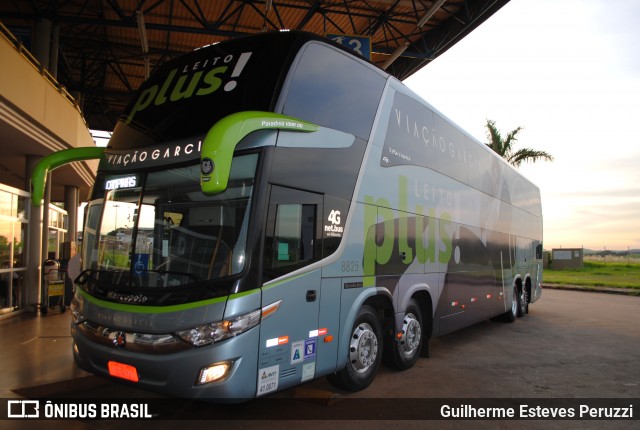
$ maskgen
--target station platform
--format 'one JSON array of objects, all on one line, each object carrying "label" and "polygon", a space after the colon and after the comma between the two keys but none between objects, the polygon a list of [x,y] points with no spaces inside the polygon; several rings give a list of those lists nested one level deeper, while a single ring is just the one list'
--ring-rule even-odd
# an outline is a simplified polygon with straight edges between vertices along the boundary
[{"label": "station platform", "polygon": [[71,313],[68,309],[64,314],[51,312],[46,316],[27,313],[0,321],[0,337],[2,344],[0,351],[0,365],[3,370],[3,375],[0,379],[0,399],[63,398],[67,397],[80,398],[164,398],[166,397],[113,382],[93,375],[80,369],[74,362],[72,351],[73,340],[70,331]]},{"label": "station platform", "polygon": [[[46,316],[35,315],[31,312],[0,321],[0,338],[3,344],[0,355],[0,365],[3,370],[3,376],[0,380],[0,398],[21,398],[39,394],[43,397],[53,394],[64,394],[63,388],[65,384],[71,389],[69,381],[80,380],[91,375],[81,370],[75,365],[72,354],[72,338],[70,332],[71,313],[68,311],[63,313],[50,313]],[[41,389],[42,393],[33,392]]]},{"label": "station platform", "polygon": [[[0,422],[0,429],[8,430],[39,429],[37,430],[60,429],[62,425],[67,430],[97,430],[113,428],[114,420],[65,419],[51,419],[41,418],[44,412],[40,411],[40,419],[7,419],[9,403],[17,400],[44,399],[72,400],[93,399],[117,399],[121,401],[126,398],[143,399],[163,398],[158,395],[122,385],[90,374],[78,368],[74,362],[72,351],[72,338],[70,332],[71,314],[68,310],[63,313],[49,313],[45,316],[29,312],[0,321],[0,336],[2,343],[0,350],[0,365],[3,370],[0,380],[0,396],[2,415]],[[142,420],[116,420],[118,428],[137,429],[148,428],[149,423]],[[43,409],[43,400],[38,407]]]}]

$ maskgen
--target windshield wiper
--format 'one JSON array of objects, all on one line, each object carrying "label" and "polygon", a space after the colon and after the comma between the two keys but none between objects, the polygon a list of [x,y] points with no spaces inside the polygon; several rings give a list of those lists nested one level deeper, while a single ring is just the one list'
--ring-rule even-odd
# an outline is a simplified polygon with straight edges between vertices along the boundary
[{"label": "windshield wiper", "polygon": [[[84,285],[91,279],[98,282],[97,275],[100,274],[107,274],[111,276],[110,283],[119,285],[128,284],[132,286],[140,287],[140,283],[135,281],[137,280],[146,273],[151,272],[163,275],[183,276],[194,282],[200,282],[201,279],[192,274],[185,272],[172,271],[159,269],[146,270],[140,273],[136,273],[132,271],[126,271],[128,272],[110,270],[86,269],[76,278],[74,282],[79,285]],[[116,277],[120,278],[117,283],[114,279]]]},{"label": "windshield wiper", "polygon": [[83,285],[86,284],[89,279],[94,278],[95,280],[95,275],[99,273],[109,273],[113,274],[118,272],[115,271],[103,270],[90,269],[86,269],[79,274],[74,281],[75,284]]}]

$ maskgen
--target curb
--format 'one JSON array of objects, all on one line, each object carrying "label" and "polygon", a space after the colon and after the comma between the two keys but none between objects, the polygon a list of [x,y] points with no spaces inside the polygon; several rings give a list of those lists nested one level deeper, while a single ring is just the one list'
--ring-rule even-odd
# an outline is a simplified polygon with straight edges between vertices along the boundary
[{"label": "curb", "polygon": [[626,288],[617,288],[601,286],[589,286],[571,285],[549,284],[543,284],[542,287],[544,289],[553,289],[573,291],[588,292],[598,293],[613,294],[633,296],[640,296],[640,289]]}]

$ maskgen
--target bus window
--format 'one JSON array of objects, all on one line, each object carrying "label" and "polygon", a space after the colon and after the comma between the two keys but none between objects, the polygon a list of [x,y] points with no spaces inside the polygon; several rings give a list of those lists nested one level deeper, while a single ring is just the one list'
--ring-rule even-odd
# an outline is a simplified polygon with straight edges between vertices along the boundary
[{"label": "bus window", "polygon": [[102,205],[103,201],[101,198],[90,203],[86,212],[87,213],[83,238],[82,257],[84,261],[91,261],[96,259],[95,255],[96,249],[96,235],[98,227],[98,224],[102,210]]},{"label": "bus window", "polygon": [[[316,43],[310,43],[303,52],[290,83],[284,104],[283,113],[326,127],[346,132],[365,139],[369,136],[385,83],[385,79],[382,72],[332,47]],[[362,88],[367,88],[367,91],[361,91]]]},{"label": "bus window", "polygon": [[127,269],[130,265],[130,251],[132,243],[132,234],[135,221],[134,217],[140,195],[141,188],[134,188],[123,190],[113,190],[108,192],[104,207],[104,213],[100,230],[98,261],[97,263],[99,268],[108,270],[115,269]]},{"label": "bus window", "polygon": [[317,222],[322,215],[322,195],[273,185],[271,193],[264,252],[264,261],[265,276],[269,279],[288,273],[319,260],[322,256],[322,238],[321,223]]},{"label": "bus window", "polygon": [[[103,206],[95,203],[90,207],[87,225],[87,238],[84,268],[94,270],[93,276],[106,284],[123,285],[131,282],[143,288],[150,288],[191,285],[200,281],[237,274],[244,269],[246,238],[258,153],[235,156],[228,189],[215,197],[207,197],[202,194],[199,182],[199,166],[193,165],[153,172],[133,178],[120,176],[107,178],[101,188],[107,188]],[[94,244],[94,234],[99,238],[99,244]]]},{"label": "bus window", "polygon": [[274,240],[274,250],[273,267],[279,267],[297,264],[302,261],[313,260],[315,256],[313,247],[314,241],[315,217],[316,205],[285,204],[278,206],[276,220],[276,230]]}]

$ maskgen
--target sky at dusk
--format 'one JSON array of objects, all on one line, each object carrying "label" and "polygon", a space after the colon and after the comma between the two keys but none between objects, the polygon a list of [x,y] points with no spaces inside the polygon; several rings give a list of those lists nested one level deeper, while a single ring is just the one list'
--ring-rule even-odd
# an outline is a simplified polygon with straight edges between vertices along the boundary
[{"label": "sky at dusk", "polygon": [[622,250],[640,248],[640,122],[640,0],[512,0],[493,16],[452,48],[407,80],[405,84],[481,142],[486,142],[486,119],[493,119],[503,135],[519,126],[523,126],[515,148],[527,147],[547,151],[555,157],[554,161],[522,165],[518,170],[540,187],[543,203],[545,249],[577,247]]},{"label": "sky at dusk", "polygon": [[506,5],[470,34],[406,81],[406,85],[481,142],[487,142],[485,124],[487,119],[494,120],[504,136],[518,126],[522,126],[515,149],[525,147],[547,151],[555,157],[554,161],[522,165],[518,170],[541,188],[543,207],[545,249],[583,247],[598,250],[622,250],[640,248],[640,139],[638,131],[640,121],[640,0],[510,0]]}]

